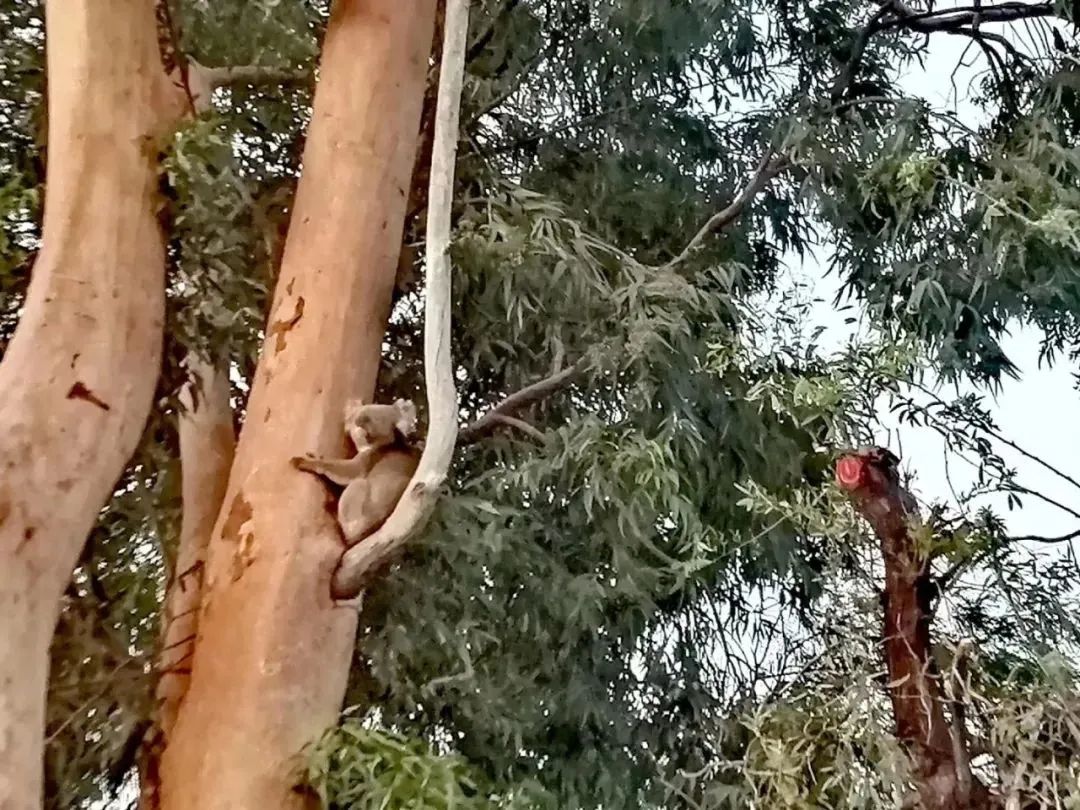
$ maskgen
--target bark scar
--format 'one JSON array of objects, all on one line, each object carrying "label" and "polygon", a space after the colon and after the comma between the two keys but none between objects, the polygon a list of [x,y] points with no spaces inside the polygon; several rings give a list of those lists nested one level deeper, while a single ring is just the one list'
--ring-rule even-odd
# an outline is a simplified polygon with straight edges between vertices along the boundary
[{"label": "bark scar", "polygon": [[235,541],[239,539],[240,530],[251,518],[253,513],[250,505],[241,493],[235,496],[230,506],[230,510],[222,530],[223,539]]},{"label": "bark scar", "polygon": [[110,405],[95,395],[82,381],[76,381],[67,392],[66,399],[78,399],[86,401],[106,411],[110,411]]},{"label": "bark scar", "polygon": [[271,325],[270,332],[270,336],[275,338],[275,353],[279,353],[285,349],[287,342],[287,333],[296,326],[303,316],[305,305],[305,300],[303,296],[298,296],[296,300],[294,313],[290,318],[278,320]]}]

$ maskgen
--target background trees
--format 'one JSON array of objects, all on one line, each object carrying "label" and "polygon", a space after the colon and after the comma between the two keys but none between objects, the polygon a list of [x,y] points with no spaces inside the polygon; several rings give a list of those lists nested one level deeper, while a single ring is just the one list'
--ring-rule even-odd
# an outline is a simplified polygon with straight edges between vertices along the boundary
[{"label": "background trees", "polygon": [[[455,340],[464,424],[451,493],[406,559],[367,593],[346,703],[357,708],[311,755],[313,786],[337,806],[373,806],[385,792],[411,797],[425,777],[430,795],[567,807],[876,807],[902,803],[912,785],[880,673],[881,554],[829,481],[836,449],[885,439],[888,418],[930,425],[976,465],[971,491],[927,492],[925,547],[945,585],[933,632],[962,706],[985,781],[1051,807],[1076,793],[1072,546],[1014,542],[1000,513],[979,510],[987,491],[1033,503],[982,403],[934,386],[939,377],[1013,385],[1001,334],[1020,320],[1038,327],[1054,360],[1070,364],[1075,343],[1075,43],[1068,10],[1051,4],[918,7],[897,3],[497,2],[474,4],[455,207]],[[329,9],[287,0],[270,5],[171,3],[160,18],[165,63],[268,68],[220,76],[213,106],[179,125],[161,160],[170,243],[166,348],[156,407],[139,449],[91,537],[64,602],[52,656],[47,756],[50,802],[63,807],[98,798],[128,778],[150,714],[158,616],[179,530],[178,392],[188,376],[180,359],[195,354],[228,368],[237,423],[244,420],[309,116],[310,81]],[[31,3],[6,3],[3,61],[2,307],[9,336],[39,236],[41,12]],[[379,377],[379,399],[419,397],[424,159],[409,189],[400,269]],[[788,268],[812,248],[834,268],[865,327],[857,341],[835,350],[810,328],[811,300]],[[961,112],[900,80],[944,38],[965,43],[977,79]],[[507,395],[552,379],[543,396],[519,411],[499,411]],[[955,665],[950,648],[970,638],[974,659]],[[433,96],[427,93],[418,151],[423,159]],[[732,214],[683,251],[714,213]],[[462,760],[435,759],[416,739]],[[333,194],[333,172],[317,193]]]}]

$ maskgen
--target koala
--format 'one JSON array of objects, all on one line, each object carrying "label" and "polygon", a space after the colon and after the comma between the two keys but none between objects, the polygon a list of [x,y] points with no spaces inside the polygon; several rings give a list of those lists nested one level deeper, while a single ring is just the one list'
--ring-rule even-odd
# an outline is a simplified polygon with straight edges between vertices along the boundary
[{"label": "koala", "polygon": [[356,456],[344,459],[322,458],[309,455],[293,458],[292,463],[299,469],[322,477],[344,489],[338,500],[337,518],[347,545],[353,545],[369,535],[388,518],[404,492],[417,466],[420,454],[412,438],[416,428],[415,404],[407,400],[397,400],[391,405],[365,404],[358,400],[346,402],[344,414],[345,429],[357,450]]}]

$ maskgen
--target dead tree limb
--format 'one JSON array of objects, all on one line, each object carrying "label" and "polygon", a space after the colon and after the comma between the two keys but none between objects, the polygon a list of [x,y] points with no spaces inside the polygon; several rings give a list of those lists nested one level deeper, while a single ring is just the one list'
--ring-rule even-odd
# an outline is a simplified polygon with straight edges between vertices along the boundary
[{"label": "dead tree limb", "polygon": [[980,780],[970,777],[970,754],[964,740],[957,740],[944,712],[945,695],[939,672],[932,654],[931,624],[937,591],[931,575],[929,551],[918,544],[915,531],[921,520],[915,499],[900,482],[897,457],[884,448],[871,446],[841,457],[836,468],[836,483],[850,495],[860,515],[869,523],[880,543],[885,568],[883,649],[888,673],[888,690],[893,709],[896,737],[909,753],[921,805],[924,810],[985,810],[1002,806],[999,801]]}]

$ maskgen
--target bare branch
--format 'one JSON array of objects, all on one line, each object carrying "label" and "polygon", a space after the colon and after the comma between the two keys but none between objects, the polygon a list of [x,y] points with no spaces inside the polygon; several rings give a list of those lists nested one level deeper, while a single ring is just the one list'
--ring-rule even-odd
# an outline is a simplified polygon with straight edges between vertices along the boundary
[{"label": "bare branch", "polygon": [[[979,30],[982,24],[1005,23],[1059,15],[1052,3],[1005,2],[995,6],[989,6],[978,3],[965,7],[950,7],[921,11],[912,8],[902,0],[884,0],[857,35],[848,60],[835,82],[830,95],[834,104],[840,100],[854,82],[870,39],[876,34],[887,29],[916,31],[925,34],[939,32],[969,36],[986,51],[989,40],[1000,44],[1015,58],[1023,57],[1005,37]],[[994,57],[988,53],[988,59],[992,62]]]},{"label": "bare branch", "polygon": [[974,5],[966,7],[948,7],[921,12],[913,9],[901,0],[892,0],[890,6],[897,16],[884,24],[881,28],[900,27],[925,33],[940,32],[954,32],[966,29],[965,33],[971,33],[977,25],[987,23],[1004,23],[1059,15],[1053,3],[1006,2],[996,5]]},{"label": "bare branch", "polygon": [[406,490],[386,522],[373,534],[346,551],[333,575],[332,594],[338,600],[353,599],[359,594],[368,575],[382,564],[425,524],[449,469],[457,436],[458,401],[451,357],[451,266],[449,254],[454,177],[469,14],[469,0],[447,0],[429,190],[426,243],[427,259],[424,350],[425,378],[429,409],[429,428],[422,456]]},{"label": "bare branch", "polygon": [[535,440],[542,442],[545,438],[543,432],[524,420],[514,417],[502,414],[495,414],[493,418],[499,423],[516,429],[528,435]]},{"label": "bare branch", "polygon": [[212,88],[241,85],[256,86],[279,85],[306,82],[312,77],[311,70],[272,67],[252,65],[207,67],[189,58],[189,68],[198,71]]},{"label": "bare branch", "polygon": [[483,32],[479,34],[469,47],[466,56],[466,61],[471,62],[481,54],[486,46],[490,43],[497,28],[497,24],[519,5],[520,0],[507,0],[501,8],[493,14],[490,22]]},{"label": "bare branch", "polygon": [[863,58],[866,49],[872,36],[881,29],[881,19],[892,9],[892,2],[886,1],[879,6],[868,22],[860,31],[851,50],[850,55],[842,70],[835,80],[830,95],[834,104],[840,101],[854,82]]},{"label": "bare branch", "polygon": [[586,359],[582,358],[575,364],[551,375],[509,395],[476,421],[461,429],[459,436],[463,444],[474,442],[491,432],[501,424],[507,424],[505,417],[511,416],[526,407],[545,398],[565,385],[581,372],[587,365]]},{"label": "bare branch", "polygon": [[171,732],[188,684],[188,677],[168,677],[178,660],[192,654],[203,592],[204,564],[215,521],[222,503],[235,450],[235,439],[228,378],[223,370],[192,353],[184,359],[192,379],[179,394],[182,410],[178,422],[182,479],[181,490],[183,509],[176,563],[166,593],[161,644],[158,653],[157,667],[160,676],[156,689],[158,721],[166,736]]},{"label": "bare branch", "polygon": [[738,193],[733,201],[725,208],[712,216],[699,230],[680,253],[665,264],[649,268],[656,270],[669,270],[686,260],[702,243],[711,233],[721,230],[729,225],[741,216],[745,209],[758,193],[777,175],[791,167],[791,163],[786,157],[774,155],[771,150],[766,150],[752,178]]},{"label": "bare branch", "polygon": [[282,85],[310,81],[312,71],[256,66],[252,65],[209,67],[202,65],[193,59],[188,58],[184,75],[185,87],[194,112],[199,113],[211,108],[213,91],[217,88],[240,85],[259,86]]},{"label": "bare branch", "polygon": [[964,765],[970,761],[970,752],[957,750],[962,741],[953,735],[943,710],[944,695],[940,674],[932,655],[931,627],[935,589],[930,574],[929,558],[916,541],[913,530],[921,521],[914,496],[901,484],[896,456],[884,448],[872,447],[847,454],[837,463],[836,482],[850,495],[859,514],[870,524],[880,543],[885,572],[882,646],[889,680],[887,687],[893,710],[896,737],[908,750],[923,807],[988,808],[1001,806],[978,778],[965,781]]},{"label": "bare branch", "polygon": [[1055,544],[1070,541],[1074,539],[1080,538],[1080,529],[1064,535],[1052,537],[1033,535],[1016,536],[1008,538],[1007,542],[1011,543],[1022,542],[1033,542],[1041,544]]},{"label": "bare branch", "polygon": [[146,807],[156,807],[160,783],[159,767],[162,754],[173,732],[182,702],[188,691],[191,673],[188,665],[194,654],[204,593],[204,569],[214,524],[223,500],[235,451],[235,438],[227,374],[219,367],[190,352],[184,360],[191,379],[179,392],[181,409],[178,420],[181,477],[182,517],[176,558],[166,590],[160,644],[157,653],[153,716],[139,747],[140,794]]}]

